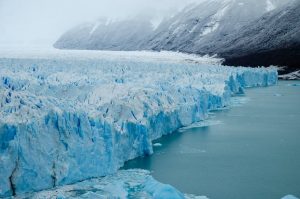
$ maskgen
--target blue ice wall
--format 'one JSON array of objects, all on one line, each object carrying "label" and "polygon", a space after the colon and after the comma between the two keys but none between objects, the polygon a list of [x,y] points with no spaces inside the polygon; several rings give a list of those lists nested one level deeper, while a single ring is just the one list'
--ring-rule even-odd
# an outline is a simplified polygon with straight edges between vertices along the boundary
[{"label": "blue ice wall", "polygon": [[153,153],[152,141],[181,127],[205,119],[209,111],[228,105],[230,97],[234,94],[244,92],[244,88],[273,85],[277,83],[277,73],[276,69],[256,68],[237,68],[221,66],[206,66],[194,64],[129,61],[101,60],[95,61],[85,60],[77,61],[57,59],[0,59],[0,190],[0,197],[16,195],[28,192],[37,191],[114,173],[128,160]]}]

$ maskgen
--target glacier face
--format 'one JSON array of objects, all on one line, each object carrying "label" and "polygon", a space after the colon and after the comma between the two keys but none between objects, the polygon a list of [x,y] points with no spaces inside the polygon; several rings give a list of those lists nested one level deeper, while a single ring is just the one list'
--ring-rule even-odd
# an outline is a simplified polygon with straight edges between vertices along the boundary
[{"label": "glacier face", "polygon": [[180,62],[174,53],[174,60],[168,60],[155,59],[150,56],[144,61],[142,55],[136,56],[114,52],[104,52],[105,56],[80,56],[80,52],[74,56],[68,57],[55,55],[50,58],[40,57],[6,57],[0,58],[0,175],[0,197],[15,195],[47,189],[80,181],[91,178],[109,175],[115,173],[127,160],[153,153],[152,141],[175,130],[206,118],[208,111],[228,105],[231,94],[241,93],[245,87],[266,86],[276,84],[277,80],[277,70],[262,68],[237,68],[208,64],[202,65],[184,57]]}]

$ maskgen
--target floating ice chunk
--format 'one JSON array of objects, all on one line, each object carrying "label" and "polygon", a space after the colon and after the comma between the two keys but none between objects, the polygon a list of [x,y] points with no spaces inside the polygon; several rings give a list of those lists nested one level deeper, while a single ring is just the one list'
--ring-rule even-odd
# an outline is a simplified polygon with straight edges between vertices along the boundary
[{"label": "floating ice chunk", "polygon": [[293,195],[287,195],[282,198],[283,199],[299,199]]},{"label": "floating ice chunk", "polygon": [[155,180],[151,177],[148,177],[145,184],[145,190],[149,193],[150,193],[153,199],[165,199],[169,198],[176,199],[184,199],[184,195],[170,185],[161,183]]},{"label": "floating ice chunk", "polygon": [[210,199],[208,197],[204,196],[197,196],[190,194],[185,194],[185,198],[188,199]]},{"label": "floating ice chunk", "polygon": [[230,106],[234,107],[238,107],[243,105],[247,103],[251,100],[250,98],[246,97],[236,96],[238,97],[232,97],[230,100]]},{"label": "floating ice chunk", "polygon": [[294,86],[295,87],[300,86],[300,83],[294,83],[292,84],[288,84],[288,86]]},{"label": "floating ice chunk", "polygon": [[180,152],[178,153],[183,154],[197,154],[204,153],[208,152],[206,150],[193,147],[185,145],[181,145],[179,146],[180,148]]},{"label": "floating ice chunk", "polygon": [[197,122],[190,125],[186,127],[183,127],[178,130],[178,132],[184,132],[190,129],[196,128],[209,127],[207,126],[219,125],[223,124],[223,122],[218,120],[202,120],[204,121]]},{"label": "floating ice chunk", "polygon": [[154,143],[153,146],[156,147],[161,147],[163,145],[160,143]]}]

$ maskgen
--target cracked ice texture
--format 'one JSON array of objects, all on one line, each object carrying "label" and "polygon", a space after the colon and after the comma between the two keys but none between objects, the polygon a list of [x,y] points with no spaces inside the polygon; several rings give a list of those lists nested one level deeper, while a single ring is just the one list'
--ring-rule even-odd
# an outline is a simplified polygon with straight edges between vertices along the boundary
[{"label": "cracked ice texture", "polygon": [[184,199],[182,198],[191,199],[208,199],[204,196],[184,195],[177,190],[171,186],[166,184],[163,184],[157,181],[151,176],[149,171],[141,170],[136,170],[122,170],[117,172],[116,174],[107,176],[102,178],[96,178],[84,181],[71,185],[67,185],[50,190],[27,194],[20,196],[26,198],[41,199],[39,198],[47,199],[66,198],[70,199],[79,198],[85,199],[104,198],[118,198],[122,199],[129,198],[141,198],[148,199],[157,198],[157,199],[161,198]]},{"label": "cracked ice texture", "polygon": [[80,52],[75,52],[76,56],[68,57],[53,55],[49,57],[8,57],[0,59],[0,197],[41,190],[72,183],[95,177],[104,176],[114,173],[122,166],[124,162],[139,156],[151,154],[153,151],[151,142],[155,139],[170,133],[179,128],[206,118],[208,111],[228,105],[231,94],[241,93],[245,87],[266,86],[276,84],[277,80],[277,71],[273,69],[257,68],[253,69],[240,67],[236,68],[210,64],[200,65],[199,61],[192,62],[184,56],[180,62],[175,54],[170,54],[175,58],[169,61],[146,56],[145,61],[142,54],[138,58],[122,54],[105,52],[106,56],[80,57]]}]

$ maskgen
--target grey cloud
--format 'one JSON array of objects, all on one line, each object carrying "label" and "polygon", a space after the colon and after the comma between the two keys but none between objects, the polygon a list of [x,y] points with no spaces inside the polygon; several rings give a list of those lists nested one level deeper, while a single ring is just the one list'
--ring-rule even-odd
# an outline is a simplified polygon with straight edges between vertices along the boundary
[{"label": "grey cloud", "polygon": [[121,18],[129,16],[135,16],[141,13],[146,13],[147,15],[160,16],[171,14],[177,10],[181,9],[188,4],[194,2],[199,2],[204,0],[120,0],[0,0],[0,44],[29,45],[43,44],[48,45],[52,44],[63,32],[77,24],[96,19],[100,17],[117,18]]}]

